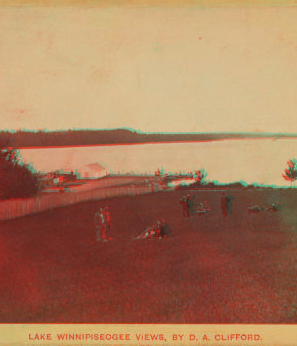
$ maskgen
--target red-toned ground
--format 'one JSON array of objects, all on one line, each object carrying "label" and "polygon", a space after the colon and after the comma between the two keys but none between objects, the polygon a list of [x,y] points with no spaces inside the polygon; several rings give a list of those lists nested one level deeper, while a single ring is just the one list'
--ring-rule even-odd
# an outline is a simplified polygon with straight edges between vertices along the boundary
[{"label": "red-toned ground", "polygon": [[[84,203],[0,223],[0,323],[214,323],[297,323],[297,248],[297,219],[296,208],[297,196],[295,191],[253,191],[245,190],[229,191],[235,198],[233,216],[224,217],[220,208],[221,191],[195,191],[196,202],[207,200],[211,209],[211,213],[184,220],[178,198],[186,192],[162,192],[154,194],[110,199],[104,201]],[[115,240],[108,243],[96,243],[93,222],[94,213],[102,205],[109,205],[112,222],[110,234]],[[136,241],[131,239],[161,216],[168,221],[173,233],[170,238],[160,241]],[[278,200],[283,208],[281,212],[248,215],[247,206],[259,203],[270,203]]]}]

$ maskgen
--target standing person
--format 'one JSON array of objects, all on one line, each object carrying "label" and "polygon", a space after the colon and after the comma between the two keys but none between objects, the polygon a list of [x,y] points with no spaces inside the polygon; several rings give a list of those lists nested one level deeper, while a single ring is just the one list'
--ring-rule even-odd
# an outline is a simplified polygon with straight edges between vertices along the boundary
[{"label": "standing person", "polygon": [[231,195],[227,195],[226,198],[226,204],[228,215],[232,215],[233,209],[232,211],[233,205],[233,201],[235,200],[234,196]]},{"label": "standing person", "polygon": [[221,197],[221,206],[222,212],[225,217],[228,215],[226,203],[226,196],[225,192],[224,192]]},{"label": "standing person", "polygon": [[184,218],[190,217],[189,216],[188,207],[187,198],[185,197],[183,197],[179,199],[179,203],[182,205],[183,217]]},{"label": "standing person", "polygon": [[224,192],[221,198],[221,203],[222,211],[225,216],[232,215],[232,212],[233,202],[235,198],[231,195],[226,195]]},{"label": "standing person", "polygon": [[[104,209],[106,230],[107,234],[110,230],[111,224],[111,221],[109,209],[107,205]],[[113,238],[108,238],[108,240],[110,240]]]},{"label": "standing person", "polygon": [[105,215],[104,208],[100,208],[100,210],[95,213],[94,219],[95,223],[96,239],[97,241],[104,240],[102,241],[107,241],[106,230],[106,220]]},{"label": "standing person", "polygon": [[96,241],[100,241],[101,239],[101,214],[102,208],[101,208],[96,212],[95,213],[94,217],[94,221],[96,236]]},{"label": "standing person", "polygon": [[194,195],[191,195],[189,194],[186,201],[187,205],[188,216],[192,217],[194,214]]}]

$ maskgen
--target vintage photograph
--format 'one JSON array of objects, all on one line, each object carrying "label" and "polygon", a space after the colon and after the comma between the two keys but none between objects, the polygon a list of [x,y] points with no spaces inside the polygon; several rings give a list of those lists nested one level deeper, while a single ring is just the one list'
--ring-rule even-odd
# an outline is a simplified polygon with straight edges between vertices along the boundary
[{"label": "vintage photograph", "polygon": [[156,1],[152,2],[100,1],[83,4],[0,6],[0,313],[0,323],[5,324],[282,324],[294,325],[297,321],[297,182],[297,101],[297,8],[292,6],[253,6],[235,5],[207,6],[202,2]]}]

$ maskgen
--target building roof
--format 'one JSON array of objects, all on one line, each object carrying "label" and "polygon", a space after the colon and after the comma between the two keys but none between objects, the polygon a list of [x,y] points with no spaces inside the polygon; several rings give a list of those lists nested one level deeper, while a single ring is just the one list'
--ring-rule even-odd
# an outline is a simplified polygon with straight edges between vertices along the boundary
[{"label": "building roof", "polygon": [[85,165],[81,168],[89,168],[90,170],[99,172],[100,171],[106,170],[106,168],[100,164],[98,163],[92,163],[90,164]]}]

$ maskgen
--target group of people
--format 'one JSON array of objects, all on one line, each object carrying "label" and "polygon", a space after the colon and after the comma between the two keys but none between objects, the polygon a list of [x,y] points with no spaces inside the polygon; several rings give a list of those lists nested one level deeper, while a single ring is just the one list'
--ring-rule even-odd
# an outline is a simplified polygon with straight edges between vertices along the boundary
[{"label": "group of people", "polygon": [[179,203],[181,204],[183,213],[183,217],[186,218],[192,217],[194,214],[194,207],[195,203],[194,200],[194,195],[187,194],[189,195],[184,196],[179,199]]},{"label": "group of people", "polygon": [[154,239],[158,239],[160,240],[165,238],[171,235],[171,230],[169,226],[164,219],[160,219],[162,220],[157,220],[155,224],[149,227],[148,227],[138,236],[134,239],[142,240],[140,239],[149,239],[153,240]]},{"label": "group of people", "polygon": [[109,210],[108,206],[104,206],[106,207],[101,207],[99,211],[96,212],[94,217],[95,225],[96,236],[96,240],[99,241],[107,242],[108,240],[112,240],[112,238],[108,237],[108,233],[110,229],[111,225],[111,222]]},{"label": "group of people", "polygon": [[[181,204],[182,208],[183,218],[188,218],[192,217],[195,213],[206,213],[210,211],[207,201],[206,201],[202,203],[197,203],[197,205],[195,205],[195,201],[194,200],[195,196],[193,195],[187,194],[189,195],[184,196],[179,199],[179,203]],[[232,213],[233,202],[235,198],[231,195],[226,195],[225,191],[222,195],[221,200],[221,207],[222,211],[225,216],[231,215]]]},{"label": "group of people", "polygon": [[[187,218],[191,217],[196,213],[204,213],[210,211],[210,209],[207,202],[199,203],[195,206],[194,197],[196,196],[188,194],[188,195],[184,196],[179,199],[179,203],[183,206],[182,207],[183,218]],[[221,199],[221,209],[224,216],[232,215],[233,211],[233,205],[235,198],[231,195],[223,192]],[[249,213],[256,213],[264,211],[267,212],[276,212],[282,209],[278,201],[277,203],[272,203],[267,206],[261,205],[256,205],[248,208]]]},{"label": "group of people", "polygon": [[[110,215],[108,206],[99,208],[101,209],[95,213],[95,222],[96,240],[106,242],[113,239],[108,236],[111,225]],[[171,229],[164,219],[156,220],[156,223],[148,227],[138,236],[134,239],[142,240],[143,239],[163,239],[171,235]],[[196,213],[202,213],[210,211],[207,202],[199,203],[195,206],[194,197],[196,196],[188,194],[179,199],[179,202],[182,206],[183,218],[187,218],[191,217]],[[223,215],[227,216],[232,214],[233,203],[235,199],[232,195],[228,195],[224,192],[221,197],[221,207]],[[278,202],[270,204],[266,207],[261,205],[258,205],[248,208],[249,212],[261,212],[259,211],[274,212],[280,210],[280,206]]]},{"label": "group of people", "polygon": [[179,199],[179,203],[182,205],[183,218],[189,218],[193,217],[195,213],[205,213],[209,211],[210,211],[207,201],[200,203],[195,204],[195,195],[187,194],[189,195],[184,196]]},{"label": "group of people", "polygon": [[[110,214],[108,206],[100,208],[95,214],[94,219],[95,224],[96,240],[106,242],[112,240],[112,238],[107,236],[110,230],[111,224]],[[171,230],[169,226],[164,219],[160,219],[162,220],[157,220],[155,224],[145,229],[146,230],[134,239],[157,239],[161,240],[171,235]]]}]

